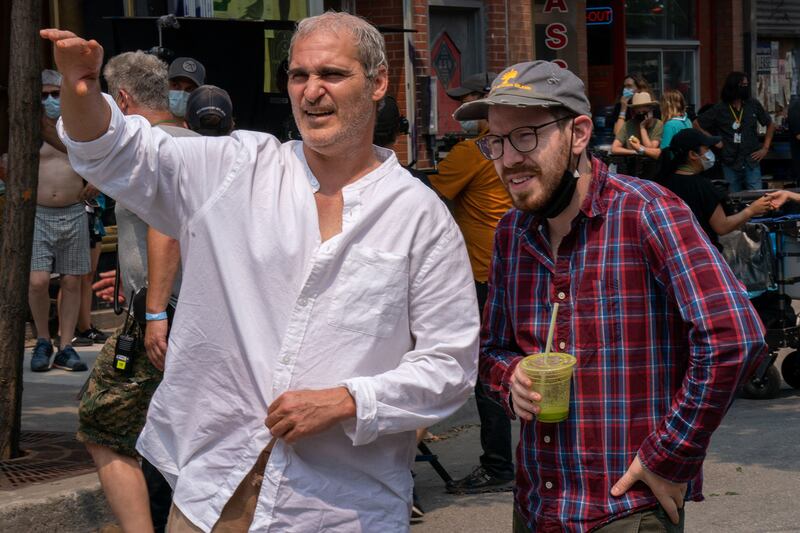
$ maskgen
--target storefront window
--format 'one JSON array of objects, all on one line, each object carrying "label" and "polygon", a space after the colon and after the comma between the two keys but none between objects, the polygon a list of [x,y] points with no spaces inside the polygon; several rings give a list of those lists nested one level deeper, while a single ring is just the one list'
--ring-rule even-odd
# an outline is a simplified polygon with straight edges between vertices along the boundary
[{"label": "storefront window", "polygon": [[672,89],[678,90],[683,94],[687,104],[694,104],[696,100],[696,76],[695,72],[696,58],[696,51],[692,49],[667,49],[663,50],[628,50],[628,72],[642,75],[650,84],[657,98],[660,98],[664,91]]},{"label": "storefront window", "polygon": [[626,38],[631,39],[665,40],[670,39],[696,39],[696,0],[626,0],[625,5],[626,29]]}]

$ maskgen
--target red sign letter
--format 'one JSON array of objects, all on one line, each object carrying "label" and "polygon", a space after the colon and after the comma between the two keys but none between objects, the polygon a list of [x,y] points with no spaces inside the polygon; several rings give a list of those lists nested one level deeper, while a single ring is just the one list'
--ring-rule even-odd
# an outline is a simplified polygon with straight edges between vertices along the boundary
[{"label": "red sign letter", "polygon": [[565,0],[548,0],[543,10],[544,13],[549,13],[556,9],[560,12],[564,13],[568,13],[568,9]]},{"label": "red sign letter", "polygon": [[551,23],[545,29],[545,44],[549,49],[558,50],[565,48],[568,44],[567,29],[565,25],[561,23]]}]

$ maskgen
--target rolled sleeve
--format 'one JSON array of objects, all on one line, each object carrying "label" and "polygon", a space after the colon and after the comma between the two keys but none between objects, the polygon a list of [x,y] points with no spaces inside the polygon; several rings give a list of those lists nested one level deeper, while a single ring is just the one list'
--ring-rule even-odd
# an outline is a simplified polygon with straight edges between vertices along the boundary
[{"label": "rolled sleeve", "polygon": [[343,428],[348,437],[353,441],[353,445],[357,446],[367,444],[375,440],[378,436],[377,403],[375,391],[370,378],[354,378],[342,382],[356,402],[356,417],[342,423]]}]

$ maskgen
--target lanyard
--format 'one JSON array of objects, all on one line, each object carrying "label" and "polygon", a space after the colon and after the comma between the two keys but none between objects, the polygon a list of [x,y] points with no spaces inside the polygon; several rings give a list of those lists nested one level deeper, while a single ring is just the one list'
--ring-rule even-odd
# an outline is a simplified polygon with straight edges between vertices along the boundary
[{"label": "lanyard", "polygon": [[738,116],[730,104],[729,105],[729,109],[734,119],[736,125],[737,124],[741,124],[743,116],[744,108],[744,104],[742,104],[742,106],[739,112]]}]

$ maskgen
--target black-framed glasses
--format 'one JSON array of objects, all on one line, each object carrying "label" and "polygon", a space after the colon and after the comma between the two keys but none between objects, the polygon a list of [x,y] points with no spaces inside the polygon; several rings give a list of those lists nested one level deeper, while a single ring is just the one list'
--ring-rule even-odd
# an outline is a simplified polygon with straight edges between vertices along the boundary
[{"label": "black-framed glasses", "polygon": [[55,90],[53,91],[42,91],[41,94],[41,99],[42,101],[47,100],[48,96],[52,96],[53,98],[58,99],[60,96],[60,92],[59,90]]},{"label": "black-framed glasses", "polygon": [[572,119],[573,115],[568,115],[545,123],[534,126],[525,126],[513,129],[506,135],[497,135],[489,134],[479,139],[476,143],[483,156],[490,160],[496,160],[503,156],[504,150],[505,139],[507,139],[513,148],[520,153],[525,153],[530,152],[536,149],[538,145],[538,130],[567,119]]}]

